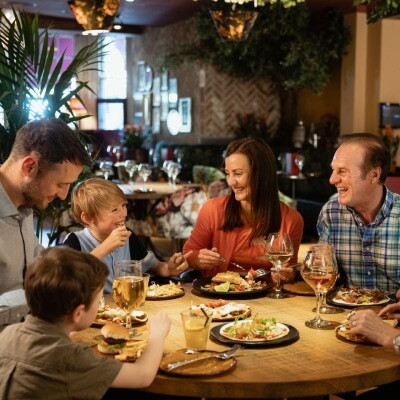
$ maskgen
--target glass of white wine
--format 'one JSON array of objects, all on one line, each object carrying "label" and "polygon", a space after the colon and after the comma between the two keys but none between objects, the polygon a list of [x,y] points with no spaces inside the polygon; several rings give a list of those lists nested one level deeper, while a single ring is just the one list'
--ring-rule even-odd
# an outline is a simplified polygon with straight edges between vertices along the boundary
[{"label": "glass of white wine", "polygon": [[136,161],[134,160],[126,160],[124,164],[126,172],[128,173],[130,179],[130,183],[133,184],[133,177],[136,170]]},{"label": "glass of white wine", "polygon": [[333,325],[330,321],[324,320],[320,317],[320,309],[324,293],[326,294],[334,285],[338,276],[338,268],[333,255],[333,251],[328,251],[323,247],[317,247],[313,246],[307,253],[301,268],[301,274],[305,282],[307,282],[316,293],[317,299],[316,315],[314,319],[304,322],[307,327],[319,329],[329,328]]},{"label": "glass of white wine", "polygon": [[283,264],[289,261],[293,254],[293,245],[289,235],[285,233],[271,233],[266,240],[265,247],[265,253],[267,258],[274,266],[276,270],[278,278],[274,291],[269,294],[268,297],[278,299],[286,297],[282,291],[282,286],[280,276],[280,272]]},{"label": "glass of white wine", "polygon": [[134,309],[138,309],[144,300],[145,294],[145,290],[143,278],[141,261],[133,260],[122,260],[114,262],[114,276],[112,288],[113,298],[114,301],[118,307],[125,311],[126,315],[126,326],[129,330],[131,336],[136,335],[136,332],[132,329],[131,314]]},{"label": "glass of white wine", "polygon": [[146,163],[141,163],[138,168],[139,176],[141,176],[145,184],[152,172],[150,165]]}]

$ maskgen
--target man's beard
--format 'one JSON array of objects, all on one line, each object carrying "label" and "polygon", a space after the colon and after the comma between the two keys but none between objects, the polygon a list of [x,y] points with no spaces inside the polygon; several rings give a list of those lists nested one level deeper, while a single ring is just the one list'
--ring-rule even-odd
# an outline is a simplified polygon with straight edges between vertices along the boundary
[{"label": "man's beard", "polygon": [[41,193],[40,188],[39,190],[38,179],[29,184],[24,187],[22,193],[24,200],[24,204],[25,206],[39,210],[44,210],[48,205],[47,201],[45,204],[45,199]]}]

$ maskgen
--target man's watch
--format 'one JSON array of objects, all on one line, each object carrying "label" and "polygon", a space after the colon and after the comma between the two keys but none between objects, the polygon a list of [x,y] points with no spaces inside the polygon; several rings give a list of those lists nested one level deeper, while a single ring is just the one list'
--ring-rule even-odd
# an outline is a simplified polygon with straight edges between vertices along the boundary
[{"label": "man's watch", "polygon": [[400,353],[400,334],[398,335],[393,339],[393,343],[395,351],[398,353]]}]

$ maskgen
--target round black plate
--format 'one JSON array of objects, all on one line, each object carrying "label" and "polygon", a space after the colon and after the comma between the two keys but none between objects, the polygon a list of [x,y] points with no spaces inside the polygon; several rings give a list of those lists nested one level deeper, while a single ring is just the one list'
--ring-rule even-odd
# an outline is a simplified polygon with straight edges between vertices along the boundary
[{"label": "round black plate", "polygon": [[227,344],[239,344],[246,347],[270,347],[289,344],[299,339],[299,334],[298,330],[294,327],[285,323],[282,324],[286,325],[289,329],[289,333],[282,337],[277,339],[266,341],[246,341],[231,339],[221,335],[219,330],[227,323],[221,324],[214,327],[210,330],[210,336],[214,339],[222,343]]},{"label": "round black plate", "polygon": [[200,278],[196,280],[192,283],[193,288],[203,293],[213,297],[224,298],[246,298],[257,297],[265,295],[269,291],[270,287],[268,286],[264,288],[257,290],[237,292],[218,292],[209,290],[205,288],[205,284],[206,285],[211,283],[211,277],[205,278]]},{"label": "round black plate", "polygon": [[344,303],[335,301],[334,298],[336,295],[336,291],[332,291],[327,293],[326,300],[327,304],[330,305],[337,307],[348,309],[352,309],[360,307],[367,307],[382,306],[386,305],[391,301],[390,297],[386,298],[388,299],[379,303],[358,304],[350,303]]}]

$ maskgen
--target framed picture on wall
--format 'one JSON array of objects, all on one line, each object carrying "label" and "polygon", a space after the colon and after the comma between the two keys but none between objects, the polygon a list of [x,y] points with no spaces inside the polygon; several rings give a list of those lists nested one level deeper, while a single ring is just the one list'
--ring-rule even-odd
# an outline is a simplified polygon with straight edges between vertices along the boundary
[{"label": "framed picture on wall", "polygon": [[151,108],[152,110],[151,103],[151,94],[144,94],[143,97],[143,124],[147,126],[151,126],[152,122],[151,117]]},{"label": "framed picture on wall", "polygon": [[138,68],[137,83],[137,90],[141,92],[142,92],[145,90],[146,80],[146,65],[145,61],[139,61],[137,64]]},{"label": "framed picture on wall", "polygon": [[155,134],[159,134],[160,132],[160,107],[154,107],[152,111],[152,133]]},{"label": "framed picture on wall", "polygon": [[162,89],[161,94],[161,101],[160,120],[162,121],[166,121],[167,119],[169,108],[169,95],[168,91],[163,91]]},{"label": "framed picture on wall", "polygon": [[184,133],[188,133],[191,132],[192,123],[191,116],[191,98],[187,97],[188,98],[180,98],[179,101],[179,105],[178,107],[179,113],[181,117],[181,125],[180,132]]},{"label": "framed picture on wall", "polygon": [[169,75],[168,70],[164,70],[162,73],[161,78],[161,90],[168,90],[168,79]]},{"label": "framed picture on wall", "polygon": [[159,107],[161,104],[161,78],[159,77],[155,77],[153,81],[153,107]]},{"label": "framed picture on wall", "polygon": [[145,68],[145,75],[144,90],[147,92],[151,91],[153,83],[153,70],[151,66],[150,65],[146,65]]},{"label": "framed picture on wall", "polygon": [[169,81],[169,91],[168,89],[169,95],[169,107],[172,108],[176,108],[178,104],[178,83],[177,78],[170,78]]}]

